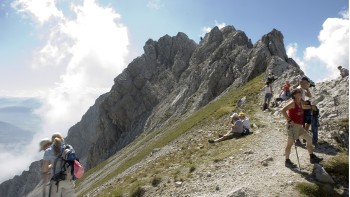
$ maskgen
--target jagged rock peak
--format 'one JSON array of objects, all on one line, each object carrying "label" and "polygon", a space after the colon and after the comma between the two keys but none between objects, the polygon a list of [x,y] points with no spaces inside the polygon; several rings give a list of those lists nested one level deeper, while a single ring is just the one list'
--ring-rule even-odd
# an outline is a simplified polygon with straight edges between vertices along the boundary
[{"label": "jagged rock peak", "polygon": [[264,45],[268,46],[269,52],[270,50],[271,55],[280,57],[286,61],[288,61],[288,57],[284,46],[283,38],[284,38],[282,33],[279,31],[275,29],[272,30],[272,31],[265,35],[260,39],[257,44],[264,43]]}]

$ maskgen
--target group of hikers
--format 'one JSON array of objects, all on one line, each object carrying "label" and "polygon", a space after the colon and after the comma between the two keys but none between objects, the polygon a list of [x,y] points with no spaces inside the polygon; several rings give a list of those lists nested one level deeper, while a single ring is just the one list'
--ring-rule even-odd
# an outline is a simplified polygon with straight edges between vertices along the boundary
[{"label": "group of hikers", "polygon": [[[306,145],[307,150],[310,156],[310,163],[318,163],[323,160],[315,155],[313,151],[313,145],[317,146],[318,136],[318,123],[319,110],[315,105],[311,105],[310,100],[306,100],[306,96],[311,99],[312,95],[310,91],[310,87],[315,85],[309,82],[311,82],[307,76],[300,76],[299,83],[292,87],[287,79],[281,88],[282,92],[276,100],[275,103],[289,100],[291,98],[290,102],[283,107],[281,112],[286,121],[288,138],[285,150],[285,166],[292,168],[298,167],[289,159],[292,145],[303,146],[300,140],[300,137]],[[79,160],[75,158],[73,147],[64,144],[64,139],[60,133],[54,133],[51,138],[45,138],[40,141],[40,151],[44,151],[42,166],[42,170],[43,196],[58,197],[64,196],[67,197],[75,197],[74,183],[75,177],[73,173],[73,164],[68,162],[68,158],[63,159],[62,154],[73,152],[74,157],[73,160]],[[209,139],[208,143],[215,143],[251,133],[251,128],[249,119],[243,111],[238,114],[234,112],[230,117],[230,130],[216,139]],[[270,72],[267,78],[264,88],[264,102],[263,111],[269,108],[273,93],[272,84],[277,78]],[[349,72],[346,68],[338,67],[342,78],[348,76]],[[309,132],[310,125],[312,132],[312,138]]]},{"label": "group of hikers", "polygon": [[[310,157],[310,163],[320,163],[323,159],[316,156],[313,150],[318,144],[319,111],[316,105],[312,105],[310,99],[313,98],[309,87],[315,87],[315,84],[305,75],[301,74],[298,79],[298,83],[293,86],[292,87],[288,79],[280,88],[281,92],[273,103],[274,105],[278,105],[283,102],[285,103],[281,111],[282,114],[286,121],[288,140],[285,149],[285,166],[291,168],[295,168],[298,166],[292,162],[289,157],[290,155],[292,145],[306,147]],[[231,118],[230,125],[230,129],[225,135],[219,135],[219,138],[215,139],[209,139],[208,142],[213,143],[219,142],[228,139],[230,139],[236,136],[240,136],[245,134],[245,128],[249,132],[250,129],[249,120],[242,111],[240,114],[234,113],[229,117]],[[262,90],[264,91],[264,99],[263,110],[269,109],[272,97],[273,97],[273,91],[272,84],[277,79],[271,71],[266,78],[265,85]],[[341,72],[341,76],[342,78],[348,75],[347,69],[339,67],[338,68]],[[311,126],[311,135],[309,130]],[[303,142],[299,141],[302,139]]]},{"label": "group of hikers", "polygon": [[250,118],[246,117],[245,113],[241,112],[239,114],[235,113],[234,113],[229,117],[231,118],[230,125],[231,129],[225,134],[221,135],[220,133],[219,138],[215,139],[216,140],[210,139],[207,141],[210,143],[214,143],[230,139],[236,136],[237,137],[244,135],[248,135],[250,132],[251,128],[250,124],[249,119]]},{"label": "group of hikers", "polygon": [[[292,86],[287,79],[281,88],[282,91],[273,103],[276,106],[285,101],[291,100],[282,108],[281,112],[286,121],[288,138],[285,150],[285,166],[292,168],[297,167],[289,158],[292,145],[301,146],[305,146],[300,140],[300,137],[305,144],[310,156],[310,163],[318,163],[323,160],[323,159],[316,156],[313,152],[313,146],[317,146],[318,140],[319,112],[319,110],[316,105],[311,105],[311,100],[312,96],[310,88],[316,86],[306,75],[301,74],[298,79],[298,83]],[[267,78],[265,87],[263,89],[265,93],[264,99],[263,110],[269,109],[272,96],[272,83],[276,79],[271,71]],[[312,138],[309,131],[311,125]]]},{"label": "group of hikers", "polygon": [[[42,196],[45,197],[47,196],[52,197],[62,197],[60,196],[69,197],[75,197],[75,191],[73,167],[73,163],[68,163],[69,157],[67,151],[71,151],[72,147],[70,145],[66,146],[64,142],[64,139],[60,133],[54,133],[51,138],[52,139],[46,138],[42,139],[39,144],[40,148],[39,151],[44,151],[41,170],[42,174]],[[66,159],[62,159],[66,153]],[[73,152],[74,155],[74,149]]]}]

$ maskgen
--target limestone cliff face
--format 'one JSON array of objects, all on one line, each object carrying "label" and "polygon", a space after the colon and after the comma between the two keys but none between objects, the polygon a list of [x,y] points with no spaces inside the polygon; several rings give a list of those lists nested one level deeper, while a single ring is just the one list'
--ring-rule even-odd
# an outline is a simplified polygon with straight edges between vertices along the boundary
[{"label": "limestone cliff face", "polygon": [[[66,138],[66,142],[73,145],[79,157],[87,170],[103,161],[131,142],[140,134],[144,132],[151,132],[155,129],[169,124],[176,118],[183,117],[205,105],[217,97],[229,87],[235,88],[254,78],[267,70],[273,70],[278,77],[286,70],[293,70],[294,74],[301,71],[295,62],[287,57],[283,41],[283,35],[279,31],[274,29],[253,45],[243,31],[237,30],[232,26],[228,26],[221,29],[215,27],[197,44],[183,33],[179,33],[173,37],[166,35],[155,41],[150,39],[145,43],[143,55],[134,59],[122,73],[115,78],[113,86],[109,92],[99,97],[78,123],[71,127]],[[5,196],[23,196],[23,189],[14,192]],[[2,184],[0,190],[9,190],[10,186]],[[28,175],[22,174],[20,179],[27,179]],[[23,185],[10,182],[19,188]]]},{"label": "limestone cliff face", "polygon": [[103,161],[135,139],[141,132],[150,132],[167,124],[177,117],[183,116],[198,109],[217,97],[230,86],[238,87],[253,78],[266,71],[267,68],[282,67],[281,71],[290,68],[299,68],[290,64],[284,48],[283,35],[275,29],[262,37],[254,46],[244,32],[230,26],[220,29],[215,27],[197,44],[191,40],[182,32],[173,37],[167,35],[162,37],[157,41],[149,40],[145,43],[143,55],[133,60],[123,72],[115,78],[111,91],[100,97],[79,122],[69,130],[67,141],[75,146],[84,163],[88,169]]}]

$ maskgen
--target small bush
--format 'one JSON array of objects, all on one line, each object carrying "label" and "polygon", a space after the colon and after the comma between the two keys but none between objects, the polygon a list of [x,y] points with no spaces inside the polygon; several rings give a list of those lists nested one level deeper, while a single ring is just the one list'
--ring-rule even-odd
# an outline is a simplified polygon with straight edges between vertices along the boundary
[{"label": "small bush", "polygon": [[161,178],[157,177],[155,177],[153,178],[151,183],[153,187],[157,187],[161,182]]},{"label": "small bush", "polygon": [[334,189],[330,186],[326,184],[317,184],[305,182],[301,182],[303,183],[299,183],[296,185],[296,189],[303,195],[301,196],[314,197],[331,197],[329,196],[336,197],[341,197],[341,195],[334,191]]},{"label": "small bush", "polygon": [[132,197],[142,197],[145,193],[144,187],[143,189],[141,186],[138,186],[137,188],[132,191],[131,196]]},{"label": "small bush", "polygon": [[344,152],[340,152],[342,153],[339,153],[335,156],[325,161],[324,166],[325,170],[329,173],[335,175],[345,176],[346,180],[350,179],[349,178],[349,158],[348,153]]},{"label": "small bush", "polygon": [[191,166],[189,172],[191,173],[195,171],[196,169],[196,167],[195,166]]}]

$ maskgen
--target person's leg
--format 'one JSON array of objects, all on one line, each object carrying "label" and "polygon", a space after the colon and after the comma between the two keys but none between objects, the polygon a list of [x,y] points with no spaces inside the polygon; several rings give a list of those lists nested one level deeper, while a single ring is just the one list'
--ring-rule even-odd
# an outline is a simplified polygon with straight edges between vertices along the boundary
[{"label": "person's leg", "polygon": [[228,133],[226,134],[220,138],[219,138],[213,141],[215,142],[219,142],[229,139],[233,138],[232,137],[232,133]]},{"label": "person's leg", "polygon": [[65,197],[76,197],[75,192],[74,185],[73,181],[65,180],[67,181],[63,181],[62,184],[62,196]]},{"label": "person's leg", "polygon": [[285,148],[285,158],[286,160],[289,159],[290,154],[291,150],[291,148],[294,142],[293,138],[291,138],[289,137],[287,141],[287,144]]},{"label": "person's leg", "polygon": [[318,158],[313,152],[312,139],[309,133],[308,133],[304,130],[305,131],[300,131],[302,132],[301,136],[307,141],[307,149],[309,153],[310,157],[310,163],[318,163],[324,159],[322,158]]}]

